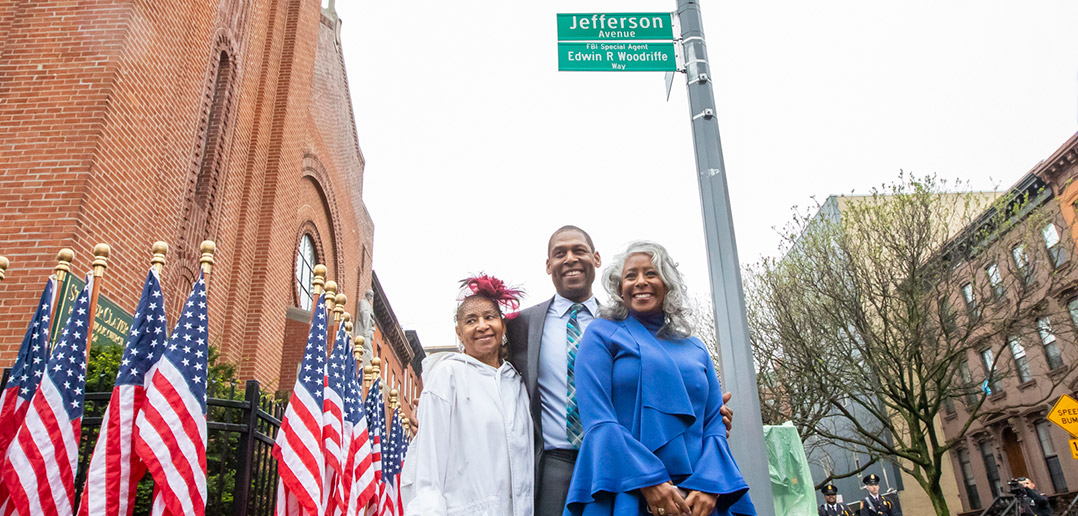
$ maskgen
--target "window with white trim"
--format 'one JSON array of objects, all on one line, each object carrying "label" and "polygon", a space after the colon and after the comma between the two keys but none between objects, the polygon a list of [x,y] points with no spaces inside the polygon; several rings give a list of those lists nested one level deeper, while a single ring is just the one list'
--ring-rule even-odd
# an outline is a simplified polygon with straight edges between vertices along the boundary
[{"label": "window with white trim", "polygon": [[1054,267],[1058,267],[1065,263],[1069,259],[1064,249],[1057,229],[1054,223],[1050,223],[1041,229],[1044,242],[1052,263]]},{"label": "window with white trim", "polygon": [[1021,383],[1029,382],[1032,378],[1029,362],[1024,347],[1022,346],[1020,336],[1013,335],[1007,340],[1015,363],[1015,367],[1018,378]]},{"label": "window with white trim", "polygon": [[1051,326],[1050,320],[1046,317],[1041,317],[1037,322],[1038,332],[1041,338],[1044,348],[1046,359],[1049,369],[1053,370],[1062,367],[1064,364],[1061,354],[1060,348]]},{"label": "window with white trim", "polygon": [[316,262],[315,248],[310,235],[304,234],[301,239],[297,250],[295,270],[295,276],[298,300],[300,308],[311,311],[313,302],[313,268]]},{"label": "window with white trim", "polygon": [[1012,248],[1012,256],[1018,271],[1022,278],[1024,283],[1029,283],[1032,279],[1031,269],[1029,263],[1024,244],[1019,244]]}]

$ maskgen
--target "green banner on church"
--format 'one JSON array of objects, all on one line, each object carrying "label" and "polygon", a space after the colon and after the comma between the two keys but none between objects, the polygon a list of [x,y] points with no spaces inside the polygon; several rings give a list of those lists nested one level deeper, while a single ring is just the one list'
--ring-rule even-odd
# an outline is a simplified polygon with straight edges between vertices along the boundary
[{"label": "green banner on church", "polygon": [[[125,310],[102,294],[99,294],[94,321],[92,346],[115,344],[124,345],[133,321],[133,315]],[[72,274],[68,274],[63,283],[58,305],[56,309],[53,327],[53,342],[56,342],[59,335],[67,321],[71,307],[79,294],[85,286],[85,281]]]}]

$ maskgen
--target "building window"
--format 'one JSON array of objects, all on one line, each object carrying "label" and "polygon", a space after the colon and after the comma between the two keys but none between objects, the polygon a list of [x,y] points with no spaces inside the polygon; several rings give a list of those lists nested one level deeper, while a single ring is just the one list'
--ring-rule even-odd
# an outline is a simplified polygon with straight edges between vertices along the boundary
[{"label": "building window", "polygon": [[1003,285],[1002,279],[997,263],[992,263],[985,268],[992,291],[993,296],[997,298],[1002,296],[1005,292]]},{"label": "building window", "polygon": [[977,307],[976,297],[973,288],[972,283],[968,282],[961,286],[961,293],[968,312],[971,318],[975,319],[979,317],[979,311]]},{"label": "building window", "polygon": [[952,416],[956,414],[956,411],[954,403],[953,398],[949,397],[945,397],[943,400],[943,406],[945,415]]},{"label": "building window", "polygon": [[990,444],[986,441],[982,441],[979,446],[985,466],[986,474],[988,478],[991,495],[993,499],[999,496],[1002,491],[1001,486],[997,463],[991,449]]},{"label": "building window", "polygon": [[986,374],[985,381],[986,393],[990,395],[1002,392],[1002,386],[1000,385],[998,376],[995,371],[994,367],[995,361],[994,354],[991,348],[987,348],[981,352],[981,356]]},{"label": "building window", "polygon": [[945,298],[941,298],[938,305],[940,312],[943,331],[945,335],[951,335],[957,331],[957,316],[950,302]]},{"label": "building window", "polygon": [[981,508],[981,502],[973,474],[968,451],[964,448],[957,451],[961,471],[963,476],[967,498],[969,502],[970,510],[977,510]]},{"label": "building window", "polygon": [[228,91],[232,65],[226,52],[220,52],[210,108],[202,146],[200,169],[196,181],[195,198],[199,205],[205,208],[210,197],[211,177],[216,175],[216,159],[221,150],[223,133],[225,129],[225,117],[227,113],[227,105]]},{"label": "building window", "polygon": [[976,404],[978,399],[978,396],[973,389],[973,379],[968,364],[968,360],[962,360],[959,365],[959,374],[960,378],[963,383],[963,390],[966,390],[965,401],[967,406],[972,406]]},{"label": "building window", "polygon": [[1029,263],[1024,244],[1020,244],[1012,248],[1012,255],[1018,271],[1024,283],[1028,283],[1032,281],[1031,269]]},{"label": "building window", "polygon": [[1022,383],[1028,382],[1032,379],[1027,355],[1022,344],[1019,336],[1013,335],[1007,340],[1015,363],[1015,367],[1019,381]]},{"label": "building window", "polygon": [[1064,365],[1061,355],[1059,345],[1052,330],[1050,322],[1047,317],[1042,317],[1037,321],[1038,331],[1043,343],[1047,362],[1050,370],[1054,370]]},{"label": "building window", "polygon": [[1055,268],[1067,262],[1068,258],[1056,227],[1054,223],[1050,223],[1042,229],[1042,234],[1046,248],[1050,257],[1052,263]]},{"label": "building window", "polygon": [[1068,311],[1075,326],[1078,327],[1078,297],[1070,299],[1067,304]]},{"label": "building window", "polygon": [[295,272],[298,299],[300,307],[306,310],[311,310],[313,302],[313,268],[316,263],[315,247],[310,236],[305,234],[301,239],[297,250]]},{"label": "building window", "polygon": [[1067,491],[1067,487],[1058,456],[1055,451],[1051,438],[1049,421],[1040,421],[1034,425],[1037,433],[1038,437],[1055,492],[1058,493],[1063,493]]}]

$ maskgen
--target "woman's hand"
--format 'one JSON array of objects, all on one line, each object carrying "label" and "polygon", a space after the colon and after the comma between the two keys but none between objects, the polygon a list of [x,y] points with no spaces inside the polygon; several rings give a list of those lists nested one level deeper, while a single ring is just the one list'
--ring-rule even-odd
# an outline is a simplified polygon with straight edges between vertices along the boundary
[{"label": "woman's hand", "polygon": [[733,412],[732,411],[727,404],[732,397],[732,393],[727,392],[722,395],[723,404],[719,411],[722,416],[722,420],[729,434],[732,429]]},{"label": "woman's hand", "polygon": [[712,494],[696,491],[692,491],[688,496],[685,503],[691,508],[691,516],[708,516],[713,512],[717,502],[717,494]]},{"label": "woman's hand", "polygon": [[646,487],[640,489],[646,500],[649,512],[654,515],[661,516],[690,516],[690,511],[689,506],[683,498],[679,490],[668,481],[658,485]]}]

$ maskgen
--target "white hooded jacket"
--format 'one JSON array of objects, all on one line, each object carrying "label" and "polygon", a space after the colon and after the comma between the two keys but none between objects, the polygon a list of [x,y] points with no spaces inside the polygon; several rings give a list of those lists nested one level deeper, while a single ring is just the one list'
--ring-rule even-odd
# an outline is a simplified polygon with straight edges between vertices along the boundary
[{"label": "white hooded jacket", "polygon": [[533,432],[527,393],[520,375],[507,360],[496,369],[462,353],[436,353],[423,361],[423,388],[418,407],[419,430],[409,447],[401,475],[401,490],[406,516],[531,516],[533,512],[534,470]]}]

